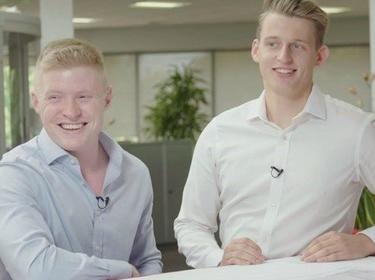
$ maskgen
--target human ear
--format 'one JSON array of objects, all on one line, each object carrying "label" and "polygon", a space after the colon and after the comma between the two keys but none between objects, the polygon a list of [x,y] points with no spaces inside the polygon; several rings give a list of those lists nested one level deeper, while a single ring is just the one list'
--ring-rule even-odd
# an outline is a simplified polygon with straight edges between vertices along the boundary
[{"label": "human ear", "polygon": [[35,111],[39,114],[40,112],[40,97],[33,88],[30,93],[31,97],[32,105]]},{"label": "human ear", "polygon": [[317,54],[316,65],[317,66],[321,65],[328,59],[329,55],[329,50],[328,46],[324,45],[322,45],[318,50]]},{"label": "human ear", "polygon": [[257,38],[253,40],[251,48],[251,55],[253,59],[257,64],[259,60],[258,58],[259,42],[259,38],[258,40]]},{"label": "human ear", "polygon": [[113,96],[112,93],[112,86],[108,86],[106,87],[105,98],[105,107],[109,107],[111,104]]}]

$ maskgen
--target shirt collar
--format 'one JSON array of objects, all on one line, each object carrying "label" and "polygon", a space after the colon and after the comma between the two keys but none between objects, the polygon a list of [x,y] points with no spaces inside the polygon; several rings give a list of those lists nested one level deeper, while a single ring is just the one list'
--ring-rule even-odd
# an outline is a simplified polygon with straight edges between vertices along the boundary
[{"label": "shirt collar", "polygon": [[317,85],[313,85],[313,87],[310,95],[306,103],[304,108],[301,113],[301,114],[306,113],[314,116],[321,119],[325,120],[327,117],[325,98],[321,91]]},{"label": "shirt collar", "polygon": [[43,155],[46,160],[48,165],[49,165],[59,158],[66,156],[68,156],[68,153],[53,141],[49,136],[45,129],[43,128],[37,138],[37,140],[38,146]]},{"label": "shirt collar", "polygon": [[265,101],[265,92],[263,89],[263,91],[259,97],[260,98],[255,99],[254,102],[250,102],[249,105],[247,117],[248,121],[249,120],[257,119],[258,118],[264,121],[267,121],[267,117]]},{"label": "shirt collar", "polygon": [[[324,96],[317,85],[313,85],[311,93],[306,103],[304,109],[295,117],[305,114],[309,114],[321,119],[325,120],[327,112],[326,111],[326,105]],[[259,98],[255,99],[254,102],[250,102],[249,105],[247,117],[248,120],[259,119],[264,121],[268,121],[266,110],[265,97],[265,93],[264,89]]]},{"label": "shirt collar", "polygon": [[[40,133],[37,139],[38,145],[40,150],[43,154],[46,160],[48,165],[52,164],[56,160],[65,156],[71,156],[71,154],[64,150],[51,139],[45,129],[43,128]],[[99,140],[110,159],[110,162],[116,166],[120,167],[121,165],[122,154],[121,149],[108,135],[103,132],[101,132],[99,136]]]},{"label": "shirt collar", "polygon": [[121,167],[123,156],[123,149],[109,136],[105,133],[101,132],[99,136],[99,140],[108,156],[110,160],[110,164],[113,165],[118,168],[122,168]]}]

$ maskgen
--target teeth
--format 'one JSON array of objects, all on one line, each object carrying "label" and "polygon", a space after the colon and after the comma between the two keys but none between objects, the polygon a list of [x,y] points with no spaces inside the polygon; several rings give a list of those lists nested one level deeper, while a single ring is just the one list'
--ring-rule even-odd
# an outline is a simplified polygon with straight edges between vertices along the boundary
[{"label": "teeth", "polygon": [[289,74],[294,72],[294,70],[292,69],[276,68],[275,70],[279,73],[285,74]]},{"label": "teeth", "polygon": [[84,124],[83,123],[75,124],[69,124],[63,123],[62,125],[61,123],[61,127],[64,129],[69,130],[76,130],[82,128]]}]

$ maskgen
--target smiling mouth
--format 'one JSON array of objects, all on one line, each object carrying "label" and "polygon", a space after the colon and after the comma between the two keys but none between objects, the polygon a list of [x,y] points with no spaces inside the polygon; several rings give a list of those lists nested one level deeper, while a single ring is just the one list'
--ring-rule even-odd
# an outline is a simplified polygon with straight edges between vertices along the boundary
[{"label": "smiling mouth", "polygon": [[62,129],[70,131],[73,131],[81,129],[83,127],[88,123],[84,122],[82,123],[60,123],[59,125]]},{"label": "smiling mouth", "polygon": [[276,68],[271,68],[275,71],[280,74],[285,74],[289,75],[294,73],[298,70],[294,69],[288,68],[282,68],[274,67]]}]

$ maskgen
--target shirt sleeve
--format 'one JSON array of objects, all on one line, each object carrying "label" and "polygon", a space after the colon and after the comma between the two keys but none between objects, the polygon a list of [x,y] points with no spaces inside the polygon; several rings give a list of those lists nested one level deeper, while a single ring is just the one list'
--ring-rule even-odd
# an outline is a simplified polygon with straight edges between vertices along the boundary
[{"label": "shirt sleeve", "polygon": [[6,165],[2,164],[0,168],[0,176],[1,180],[0,187],[0,258],[12,279],[16,280],[20,279],[41,280],[55,279],[56,280],[82,279],[99,280],[127,278],[131,276],[131,265],[124,261],[98,258],[94,256],[89,256],[85,254],[72,252],[59,248],[55,246],[53,236],[47,225],[39,208],[40,202],[30,186],[33,181],[33,177],[22,168],[14,165]]},{"label": "shirt sleeve", "polygon": [[[367,186],[371,193],[375,194],[375,131],[375,117],[371,114],[362,132],[361,137],[359,142],[358,155],[358,169],[359,177],[362,183]],[[375,243],[375,226],[366,229],[360,232],[366,235]]]},{"label": "shirt sleeve", "polygon": [[217,218],[219,210],[221,206],[219,194],[219,187],[217,181],[217,177],[214,146],[216,142],[213,124],[212,121],[203,131],[196,144],[188,177],[184,188],[181,208],[179,214],[174,223],[175,236],[178,242],[179,251],[185,255],[188,265],[196,268],[217,266],[220,262],[223,255],[223,251],[216,242],[214,234],[217,230]]},{"label": "shirt sleeve", "polygon": [[149,174],[146,175],[148,189],[147,196],[145,200],[145,206],[137,231],[132,250],[130,257],[130,262],[135,265],[138,270],[142,276],[161,273],[162,269],[161,256],[160,252],[157,249],[154,234],[152,216],[153,199],[152,190],[151,180]]}]

